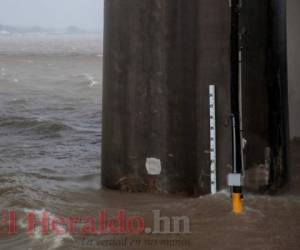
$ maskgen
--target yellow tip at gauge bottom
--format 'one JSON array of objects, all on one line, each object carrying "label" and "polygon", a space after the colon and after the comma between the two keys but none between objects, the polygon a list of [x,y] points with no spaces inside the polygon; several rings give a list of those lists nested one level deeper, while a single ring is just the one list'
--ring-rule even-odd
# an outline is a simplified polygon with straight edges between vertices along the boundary
[{"label": "yellow tip at gauge bottom", "polygon": [[240,193],[232,193],[232,208],[234,213],[237,214],[241,214],[243,211],[242,194]]}]

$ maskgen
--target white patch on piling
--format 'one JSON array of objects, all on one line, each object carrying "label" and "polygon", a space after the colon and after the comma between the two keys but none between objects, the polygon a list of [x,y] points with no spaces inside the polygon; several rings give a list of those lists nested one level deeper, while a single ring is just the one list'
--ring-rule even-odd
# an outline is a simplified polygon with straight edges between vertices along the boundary
[{"label": "white patch on piling", "polygon": [[146,169],[149,175],[159,175],[161,174],[162,166],[161,168],[161,163],[160,159],[154,158],[147,158],[146,161]]}]

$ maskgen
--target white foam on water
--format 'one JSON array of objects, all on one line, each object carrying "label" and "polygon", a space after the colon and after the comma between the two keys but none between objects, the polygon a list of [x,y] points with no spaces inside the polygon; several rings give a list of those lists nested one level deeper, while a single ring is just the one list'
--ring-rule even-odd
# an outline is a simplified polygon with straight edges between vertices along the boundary
[{"label": "white foam on water", "polygon": [[92,81],[90,85],[88,86],[93,87],[95,85],[96,85],[100,82],[96,81]]},{"label": "white foam on water", "polygon": [[222,194],[228,197],[232,196],[231,195],[230,191],[228,190],[230,189],[223,189],[216,193],[217,194]]},{"label": "white foam on water", "polygon": [[[49,234],[45,235],[44,235],[42,231],[42,227],[39,225],[37,225],[32,235],[30,235],[33,241],[36,242],[44,244],[48,247],[44,250],[53,250],[62,246],[65,239],[68,239],[73,240],[73,238],[66,229],[62,226],[57,225],[57,230],[61,231],[63,233],[57,234],[49,230]],[[37,220],[40,221],[45,213],[48,213],[50,222],[54,220],[54,219],[59,217],[43,209],[41,210],[24,209],[25,214],[27,215],[30,213],[34,213],[36,217]],[[25,229],[28,227],[27,220],[26,216],[22,219],[18,221],[18,226],[19,224],[20,228]]]},{"label": "white foam on water", "polygon": [[99,84],[99,82],[95,80],[93,76],[89,74],[85,73],[84,75],[89,82],[89,84],[90,82],[89,87],[93,87],[95,85]]},{"label": "white foam on water", "polygon": [[14,83],[18,83],[19,81],[20,80],[16,78],[14,79],[13,80]]}]

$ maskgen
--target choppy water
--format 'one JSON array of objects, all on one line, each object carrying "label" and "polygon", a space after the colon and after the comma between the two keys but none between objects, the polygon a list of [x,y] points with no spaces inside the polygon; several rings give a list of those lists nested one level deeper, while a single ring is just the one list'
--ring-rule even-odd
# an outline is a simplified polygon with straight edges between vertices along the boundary
[{"label": "choppy water", "polygon": [[[70,36],[26,36],[17,35],[13,36],[0,36],[0,174],[0,209],[15,208],[22,214],[27,209],[41,210],[45,209],[50,211],[59,208],[66,214],[65,192],[87,192],[93,190],[98,191],[100,187],[100,154],[101,132],[101,103],[102,71],[101,40],[95,36],[78,37]],[[60,246],[64,237],[56,239],[52,238],[40,245],[43,241],[35,241],[23,233],[15,237],[0,241],[0,249],[26,249],[23,245],[37,249],[48,249]],[[78,206],[85,207],[78,201]]]}]

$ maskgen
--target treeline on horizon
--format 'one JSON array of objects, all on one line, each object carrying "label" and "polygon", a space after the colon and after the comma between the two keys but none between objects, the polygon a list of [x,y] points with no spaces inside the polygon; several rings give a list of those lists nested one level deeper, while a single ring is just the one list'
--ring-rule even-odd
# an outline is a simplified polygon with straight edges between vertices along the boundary
[{"label": "treeline on horizon", "polygon": [[100,33],[100,31],[95,31],[97,30],[90,31],[82,29],[74,25],[72,25],[63,29],[47,28],[41,27],[37,25],[33,26],[16,26],[0,24],[0,33],[5,34],[22,33],[26,34],[27,33],[53,33],[60,34],[58,33],[67,34],[76,34],[95,33]]}]

